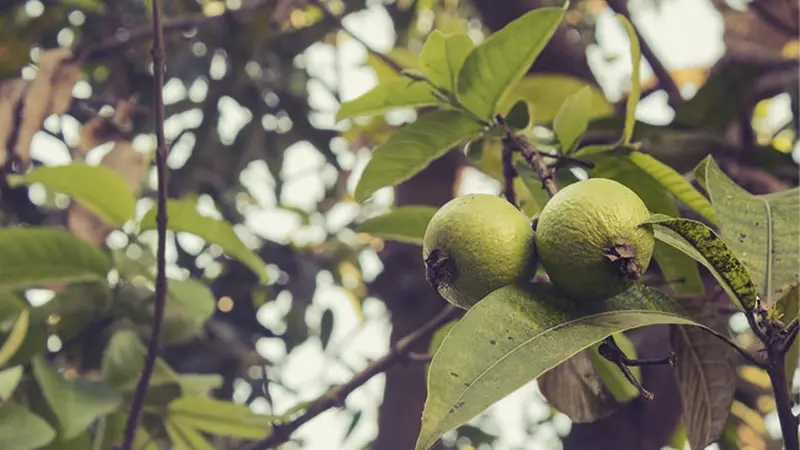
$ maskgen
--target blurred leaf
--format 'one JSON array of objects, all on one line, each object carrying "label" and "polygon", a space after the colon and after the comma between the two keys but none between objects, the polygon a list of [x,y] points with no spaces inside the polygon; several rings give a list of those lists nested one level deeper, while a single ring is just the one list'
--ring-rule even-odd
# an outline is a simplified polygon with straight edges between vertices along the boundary
[{"label": "blurred leaf", "polygon": [[[417,56],[408,49],[403,47],[397,47],[386,53],[386,55],[406,69],[420,69],[420,65]],[[383,61],[372,54],[368,54],[366,64],[370,66],[375,70],[379,83],[381,83],[394,78],[405,77],[397,72]]]},{"label": "blurred leaf", "polygon": [[113,385],[121,388],[136,381],[144,365],[146,350],[136,333],[130,330],[120,329],[113,334],[106,347],[101,366],[102,378]]},{"label": "blurred leaf", "polygon": [[33,450],[48,444],[55,438],[56,433],[45,420],[31,412],[25,407],[14,402],[9,401],[0,405],[0,448],[19,450]]},{"label": "blurred leaf", "polygon": [[355,429],[362,417],[362,411],[358,410],[353,414],[352,418],[343,438],[342,439],[342,443],[345,443]]},{"label": "blurred leaf", "polygon": [[62,436],[67,439],[73,438],[88,427],[98,418],[117,410],[121,404],[122,400],[120,393],[104,382],[81,380],[68,381],[55,371],[42,356],[38,356],[33,359],[33,374],[39,385],[45,398],[58,419]]},{"label": "blurred leaf", "polygon": [[474,49],[475,45],[471,38],[465,33],[446,35],[438,30],[433,30],[426,40],[419,57],[422,71],[432,83],[441,88],[451,92],[456,92],[459,72],[470,52]]},{"label": "blurred leaf", "polygon": [[12,186],[27,184],[40,183],[50,190],[68,195],[110,225],[120,227],[134,216],[135,208],[135,200],[132,193],[125,180],[111,168],[104,166],[90,166],[84,163],[75,162],[71,164],[59,166],[40,166],[23,175],[9,177],[9,181]]},{"label": "blurred leaf", "polygon": [[[167,208],[168,222],[168,229],[175,231],[180,231],[194,234],[209,243],[218,245],[227,254],[231,257],[238,260],[252,270],[258,276],[261,283],[266,283],[267,277],[264,262],[251,250],[245,245],[236,233],[230,223],[224,220],[201,215],[197,210],[195,201],[188,200],[168,200]],[[142,219],[141,230],[156,230],[156,209],[155,204]]]},{"label": "blurred leaf", "polygon": [[458,76],[457,96],[463,106],[483,120],[492,121],[498,105],[529,69],[538,55],[543,49],[561,22],[565,12],[563,8],[540,8],[529,12],[514,20],[492,35],[469,53]]},{"label": "blurred leaf", "polygon": [[94,13],[98,13],[102,12],[106,8],[102,0],[60,0],[60,4],[72,6],[87,12]]},{"label": "blurred leaf", "polygon": [[168,422],[215,435],[253,439],[258,439],[268,436],[271,432],[274,417],[253,413],[248,406],[204,397],[183,397],[171,402],[169,406]]},{"label": "blurred leaf", "polygon": [[59,437],[41,450],[87,450],[92,448],[92,436],[88,429],[75,437],[68,439],[61,437]]},{"label": "blurred leaf", "polygon": [[[676,325],[671,327],[671,343],[679,361],[674,370],[675,377],[682,400],[683,410],[683,420],[691,449],[702,449],[719,438],[728,419],[736,385],[736,374],[733,359],[733,350],[728,344],[702,329],[694,327]],[[688,313],[723,335],[727,333],[726,322],[717,313],[714,304],[704,296],[685,296],[681,302]]]},{"label": "blurred leaf", "polygon": [[9,399],[14,392],[20,381],[23,374],[23,367],[19,365],[0,371],[0,406]]},{"label": "blurred leaf", "polygon": [[320,338],[323,352],[327,347],[329,342],[332,334],[334,322],[334,315],[332,309],[325,309],[322,316],[321,320],[320,329]]},{"label": "blurred leaf", "polygon": [[[776,308],[781,317],[782,322],[787,324],[800,315],[800,284],[795,283],[784,296],[777,300],[776,304]],[[786,378],[790,392],[793,384],[794,375],[800,360],[800,343],[796,339],[785,355],[785,366]]]},{"label": "blurred leaf", "polygon": [[719,228],[729,247],[741,260],[757,287],[760,297],[770,304],[788,292],[790,286],[799,280],[798,263],[800,259],[800,248],[797,244],[800,240],[800,187],[767,195],[755,196],[750,194],[735,183],[723,173],[710,156],[696,168],[697,178],[709,194],[719,222]]},{"label": "blurred leaf", "polygon": [[530,217],[534,214],[542,210],[549,200],[549,196],[535,170],[525,161],[517,160],[514,166],[517,171],[519,178],[526,188],[523,194],[518,196],[524,212]]},{"label": "blurred leaf", "polygon": [[362,174],[355,189],[355,197],[357,201],[363,201],[382,187],[394,186],[410,178],[436,159],[443,155],[460,142],[480,132],[483,127],[471,118],[457,111],[434,111],[423,115],[414,122],[402,127],[383,144],[377,147]]},{"label": "blurred leaf", "polygon": [[168,301],[167,308],[176,310],[192,319],[200,326],[208,320],[214,313],[216,309],[216,300],[209,287],[199,280],[192,278],[188,278],[183,280],[170,279],[168,283]]},{"label": "blurred leaf", "polygon": [[357,229],[360,232],[367,233],[379,237],[414,244],[422,245],[427,226],[433,216],[437,212],[437,208],[425,206],[403,206],[394,209],[386,213],[367,220],[361,223]]},{"label": "blurred leaf", "polygon": [[25,309],[29,308],[29,303],[14,292],[0,290],[0,331],[4,332],[9,331],[13,325],[13,322],[9,321],[10,318],[15,318]]},{"label": "blurred leaf", "polygon": [[505,118],[508,124],[514,129],[519,130],[523,130],[529,127],[532,119],[532,115],[529,106],[525,100],[519,100],[511,109],[508,113]]},{"label": "blurred leaf", "polygon": [[655,237],[665,243],[675,247],[702,264],[711,272],[731,298],[740,308],[749,311],[755,306],[757,294],[756,288],[745,268],[721,238],[711,229],[699,222],[687,219],[670,217],[655,213],[650,219],[642,223],[649,223],[654,225]]},{"label": "blurred leaf", "polygon": [[712,224],[716,223],[714,209],[710,202],[680,174],[670,167],[650,155],[636,151],[630,153],[629,158],[632,162],[665,188],[677,198]]},{"label": "blurred leaf", "polygon": [[199,432],[193,428],[185,424],[177,423],[172,420],[167,420],[165,424],[166,430],[171,442],[173,450],[214,450],[214,446]]},{"label": "blurred leaf", "polygon": [[[595,369],[606,387],[614,397],[617,402],[621,404],[627,403],[640,395],[639,390],[627,380],[622,372],[615,364],[604,357],[597,351],[601,343],[593,345],[588,353]],[[634,343],[623,333],[619,332],[612,335],[617,345],[629,359],[637,359],[637,353]],[[629,369],[635,378],[641,382],[641,368],[637,366],[631,366]]]},{"label": "blurred leaf", "polygon": [[592,92],[590,86],[585,86],[569,96],[561,106],[553,121],[553,130],[560,145],[560,150],[562,154],[570,154],[575,150],[583,134],[585,133],[589,123],[591,110]]},{"label": "blurred leaf", "polygon": [[92,281],[105,282],[107,274],[111,267],[111,262],[101,251],[63,229],[27,227],[11,227],[0,229],[0,246],[3,250],[3,256],[0,260],[0,288],[9,289],[39,285],[50,282],[63,282]]},{"label": "blurred leaf", "polygon": [[640,75],[641,50],[637,34],[633,26],[623,14],[615,14],[617,19],[622,23],[629,38],[632,63],[631,86],[631,92],[629,93],[626,105],[626,117],[622,139],[622,143],[626,145],[630,144],[632,139],[636,120],[635,116],[641,92]]},{"label": "blurred leaf", "polygon": [[586,112],[587,117],[591,120],[609,116],[614,114],[614,108],[605,97],[604,93],[595,86],[587,84],[584,80],[561,75],[537,74],[524,77],[514,86],[512,91],[501,104],[499,111],[503,113],[507,112],[517,100],[524,99],[530,104],[534,111],[534,124],[548,124],[552,122],[568,98],[585,87],[589,89],[590,95],[590,104]]},{"label": "blurred leaf", "polygon": [[407,107],[415,108],[432,105],[439,105],[443,102],[434,95],[434,89],[425,82],[404,78],[394,78],[381,83],[360,97],[342,104],[336,115],[337,122],[348,118],[359,116],[368,116],[381,114],[394,108]]},{"label": "blurred leaf", "polygon": [[[589,423],[605,418],[617,411],[619,405],[611,392],[606,386],[591,358],[592,353],[597,353],[591,348],[579,352],[560,364],[545,372],[536,379],[542,395],[550,406],[568,417],[575,423]],[[609,371],[607,375],[614,374]],[[598,347],[594,343],[592,347]]]},{"label": "blurred leaf", "polygon": [[20,348],[26,337],[30,321],[30,312],[25,308],[20,314],[9,334],[4,341],[0,350],[0,368],[2,368],[15,354]]},{"label": "blurred leaf", "polygon": [[495,291],[471,308],[445,338],[431,364],[428,380],[428,396],[423,414],[422,429],[416,446],[417,450],[427,450],[445,433],[473,418],[494,403],[579,352],[613,333],[646,325],[662,323],[695,324],[691,319],[684,317],[680,306],[656,290],[637,284],[623,293],[604,301],[580,304],[564,298],[548,283],[536,283],[525,287],[508,286]]}]

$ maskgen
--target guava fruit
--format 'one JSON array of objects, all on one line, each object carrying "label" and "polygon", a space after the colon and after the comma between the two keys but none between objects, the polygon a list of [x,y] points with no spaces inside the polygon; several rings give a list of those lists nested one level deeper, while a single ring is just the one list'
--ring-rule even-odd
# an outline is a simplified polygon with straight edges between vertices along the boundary
[{"label": "guava fruit", "polygon": [[638,224],[650,217],[649,210],[637,194],[622,184],[609,179],[594,178],[569,185],[552,197],[541,212],[536,223],[536,247],[542,265],[552,282],[560,291],[577,300],[600,300],[620,293],[643,274],[649,265],[654,246],[654,238],[651,226]]},{"label": "guava fruit", "polygon": [[472,194],[458,197],[448,202],[437,211],[427,226],[424,238],[423,255],[426,267],[426,278],[448,302],[467,310],[484,297],[496,289],[523,279],[532,279],[535,274],[535,250],[534,233],[528,218],[505,200],[497,196],[485,194]]}]

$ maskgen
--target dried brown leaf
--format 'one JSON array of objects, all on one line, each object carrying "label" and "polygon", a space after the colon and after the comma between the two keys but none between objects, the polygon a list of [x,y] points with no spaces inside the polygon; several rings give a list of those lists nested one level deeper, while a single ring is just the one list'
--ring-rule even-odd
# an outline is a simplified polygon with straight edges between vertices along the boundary
[{"label": "dried brown leaf", "polygon": [[0,166],[6,165],[11,150],[7,148],[7,144],[14,141],[14,135],[17,129],[20,102],[25,91],[27,84],[23,79],[15,79],[0,84]]}]

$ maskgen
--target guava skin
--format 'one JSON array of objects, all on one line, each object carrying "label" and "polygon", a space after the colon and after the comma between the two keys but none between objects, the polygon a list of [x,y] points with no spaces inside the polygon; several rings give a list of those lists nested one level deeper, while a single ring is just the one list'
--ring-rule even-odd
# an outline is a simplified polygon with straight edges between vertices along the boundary
[{"label": "guava skin", "polygon": [[535,251],[534,232],[527,217],[502,198],[486,194],[473,194],[455,198],[440,208],[431,220],[426,230],[423,247],[423,256],[426,266],[426,278],[447,301],[463,309],[468,309],[494,290],[522,279],[532,279],[535,274]]},{"label": "guava skin", "polygon": [[557,193],[547,204],[539,216],[536,225],[536,245],[541,264],[556,287],[565,294],[577,300],[601,300],[621,293],[643,274],[650,262],[654,246],[654,238],[651,226],[638,224],[649,218],[650,212],[638,195],[622,184],[612,180],[600,178],[592,178],[568,186]]}]

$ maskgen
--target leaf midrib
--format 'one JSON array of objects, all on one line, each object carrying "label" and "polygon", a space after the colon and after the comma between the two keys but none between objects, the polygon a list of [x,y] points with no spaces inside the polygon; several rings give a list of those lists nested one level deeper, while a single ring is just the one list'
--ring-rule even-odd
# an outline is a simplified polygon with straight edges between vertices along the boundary
[{"label": "leaf midrib", "polygon": [[[542,331],[524,341],[490,365],[475,378],[470,382],[470,386],[466,387],[461,393],[444,411],[447,411],[453,408],[466,394],[470,390],[491,370],[498,365],[508,357],[527,345],[530,342],[549,332],[552,332],[572,324],[581,322],[586,320],[599,318],[610,315],[626,316],[639,314],[672,316],[686,320],[687,319],[677,314],[668,312],[656,312],[648,310],[644,310],[634,309],[635,310],[617,311],[611,311],[579,318],[568,321]],[[426,446],[430,443],[430,438],[427,438],[425,442]],[[439,419],[436,427],[441,421]],[[553,369],[551,367],[547,370]],[[541,372],[543,374],[546,370]]]},{"label": "leaf midrib", "polygon": [[765,294],[769,303],[772,299],[772,289],[773,255],[773,241],[772,237],[773,233],[773,222],[771,208],[769,201],[761,196],[753,196],[763,203],[766,214],[766,262],[765,285]]}]

